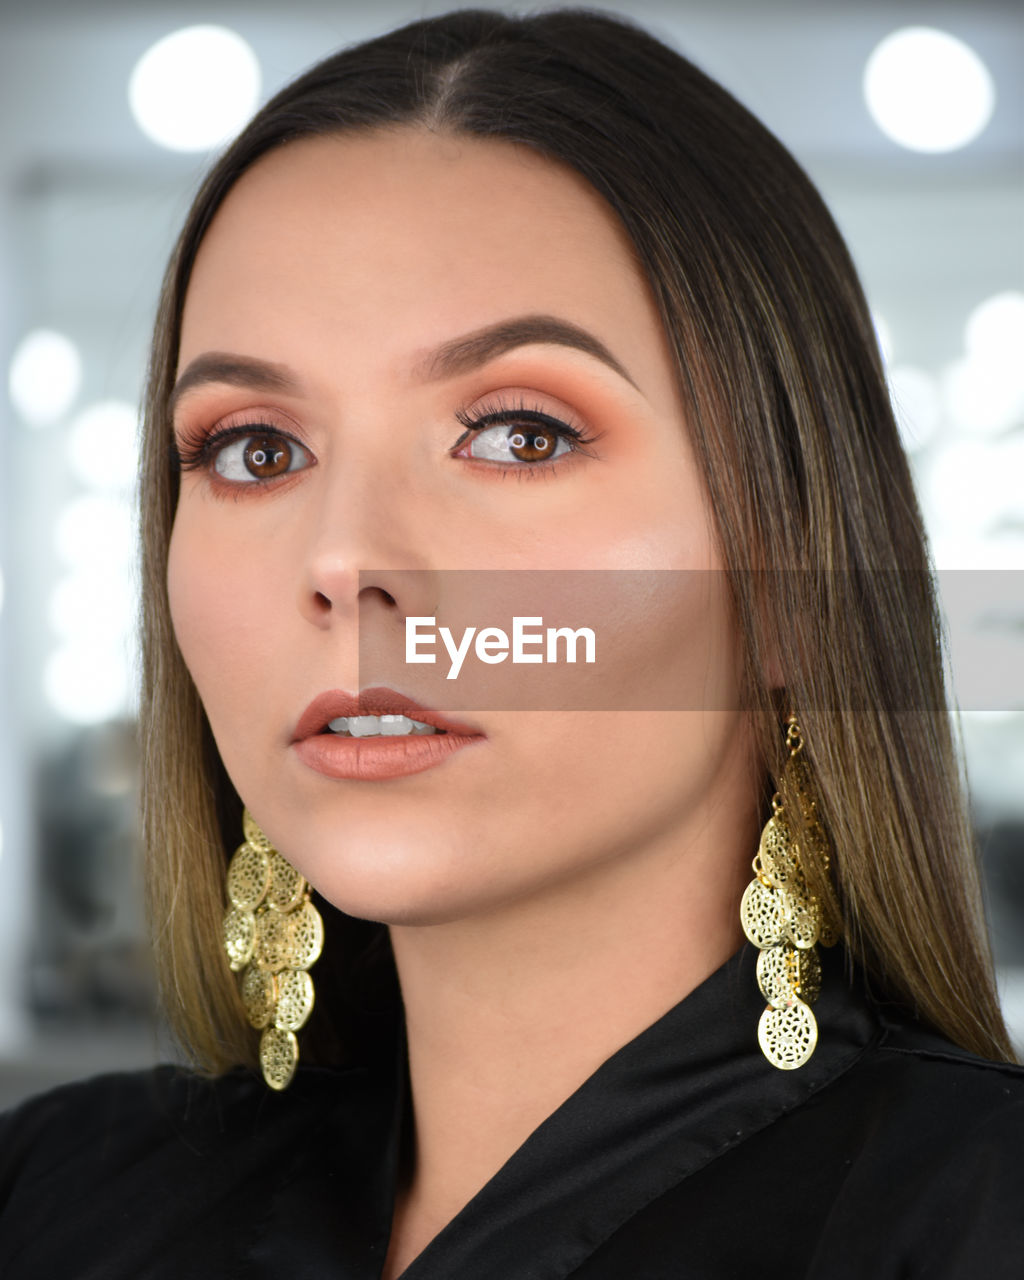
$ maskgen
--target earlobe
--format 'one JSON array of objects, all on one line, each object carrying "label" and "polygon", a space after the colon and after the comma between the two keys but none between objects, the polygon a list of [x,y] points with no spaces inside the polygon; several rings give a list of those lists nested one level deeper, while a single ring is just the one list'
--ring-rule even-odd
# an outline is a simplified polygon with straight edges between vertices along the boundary
[{"label": "earlobe", "polygon": [[768,651],[763,669],[765,687],[771,691],[776,692],[784,688],[786,683],[782,670],[782,664],[776,649],[773,644]]}]

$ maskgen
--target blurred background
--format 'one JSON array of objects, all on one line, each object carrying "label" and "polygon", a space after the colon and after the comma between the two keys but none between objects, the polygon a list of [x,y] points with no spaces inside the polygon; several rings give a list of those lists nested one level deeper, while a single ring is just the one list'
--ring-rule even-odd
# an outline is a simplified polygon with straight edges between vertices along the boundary
[{"label": "blurred background", "polygon": [[[451,5],[329,2],[164,4],[154,0],[0,0],[0,458],[0,1106],[58,1081],[104,1069],[146,1064],[172,1053],[155,1016],[136,865],[134,707],[136,566],[133,505],[137,416],[155,298],[173,237],[212,153],[286,80],[333,49]],[[681,1],[630,4],[627,11],[719,79],[781,137],[821,188],[850,244],[873,308],[940,573],[976,828],[984,857],[993,937],[1006,1013],[1024,1046],[1024,75],[1024,8],[1018,0],[949,3]]]}]

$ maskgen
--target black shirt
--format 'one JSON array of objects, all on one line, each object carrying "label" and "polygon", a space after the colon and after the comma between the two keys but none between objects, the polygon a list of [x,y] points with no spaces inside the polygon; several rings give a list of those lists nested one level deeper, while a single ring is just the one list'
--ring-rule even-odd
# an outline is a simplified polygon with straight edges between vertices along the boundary
[{"label": "black shirt", "polygon": [[[761,1057],[755,1033],[763,1002],[755,987],[753,948],[745,947],[715,974],[607,1061],[543,1123],[403,1273],[403,1280],[773,1280],[909,1280],[1020,1280],[1024,1275],[1024,1069],[980,1060],[900,1015],[873,1007],[847,979],[837,951],[826,960],[817,1049],[806,1067],[780,1072]],[[32,1099],[0,1120],[0,1275],[6,1280],[266,1280],[377,1280],[384,1260],[408,1107],[404,1044],[395,1071],[301,1067],[288,1091],[274,1095],[255,1074],[240,1069],[211,1081],[175,1068],[101,1077]]]}]

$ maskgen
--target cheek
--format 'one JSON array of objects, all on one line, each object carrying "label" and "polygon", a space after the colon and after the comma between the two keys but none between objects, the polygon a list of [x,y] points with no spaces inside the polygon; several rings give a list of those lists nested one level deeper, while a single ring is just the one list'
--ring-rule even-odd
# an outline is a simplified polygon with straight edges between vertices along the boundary
[{"label": "cheek", "polygon": [[[735,813],[737,825],[747,812],[735,799],[746,782],[742,717],[736,713],[621,711],[613,713],[513,713],[495,726],[495,746],[502,754],[502,769],[477,816],[476,838],[456,843],[449,884],[470,893],[475,885],[485,892],[520,892],[617,859],[630,864],[640,849],[675,849],[678,855],[700,842],[702,832],[720,825],[722,812]],[[480,849],[490,851],[490,878],[480,876]]]},{"label": "cheek", "polygon": [[272,646],[264,621],[271,611],[260,609],[260,566],[253,557],[237,553],[224,540],[204,531],[199,521],[178,518],[175,524],[169,548],[167,587],[171,616],[177,642],[216,732],[219,721],[248,702],[258,690],[259,672],[266,672],[263,650]]}]

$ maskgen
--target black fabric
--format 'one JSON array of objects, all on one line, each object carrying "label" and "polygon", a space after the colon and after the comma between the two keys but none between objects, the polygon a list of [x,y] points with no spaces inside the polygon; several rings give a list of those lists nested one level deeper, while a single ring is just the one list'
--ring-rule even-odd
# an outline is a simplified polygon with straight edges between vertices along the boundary
[{"label": "black fabric", "polygon": [[[753,949],[745,947],[694,992],[604,1063],[527,1141],[403,1273],[403,1280],[722,1280],[732,1277],[898,1280],[1019,1280],[1024,1274],[1024,1069],[979,1060],[906,1019],[874,1008],[847,979],[838,951],[827,957],[816,1053],[805,1067],[785,1073],[766,1064],[756,1044],[756,1025],[763,1003],[756,990]],[[0,1120],[0,1275],[6,1280],[137,1280],[141,1277],[196,1280],[377,1280],[384,1261],[408,1105],[404,1043],[394,1070],[302,1068],[285,1094],[274,1094],[252,1073],[237,1071],[211,1082],[174,1068],[102,1077],[34,1098]]]}]

